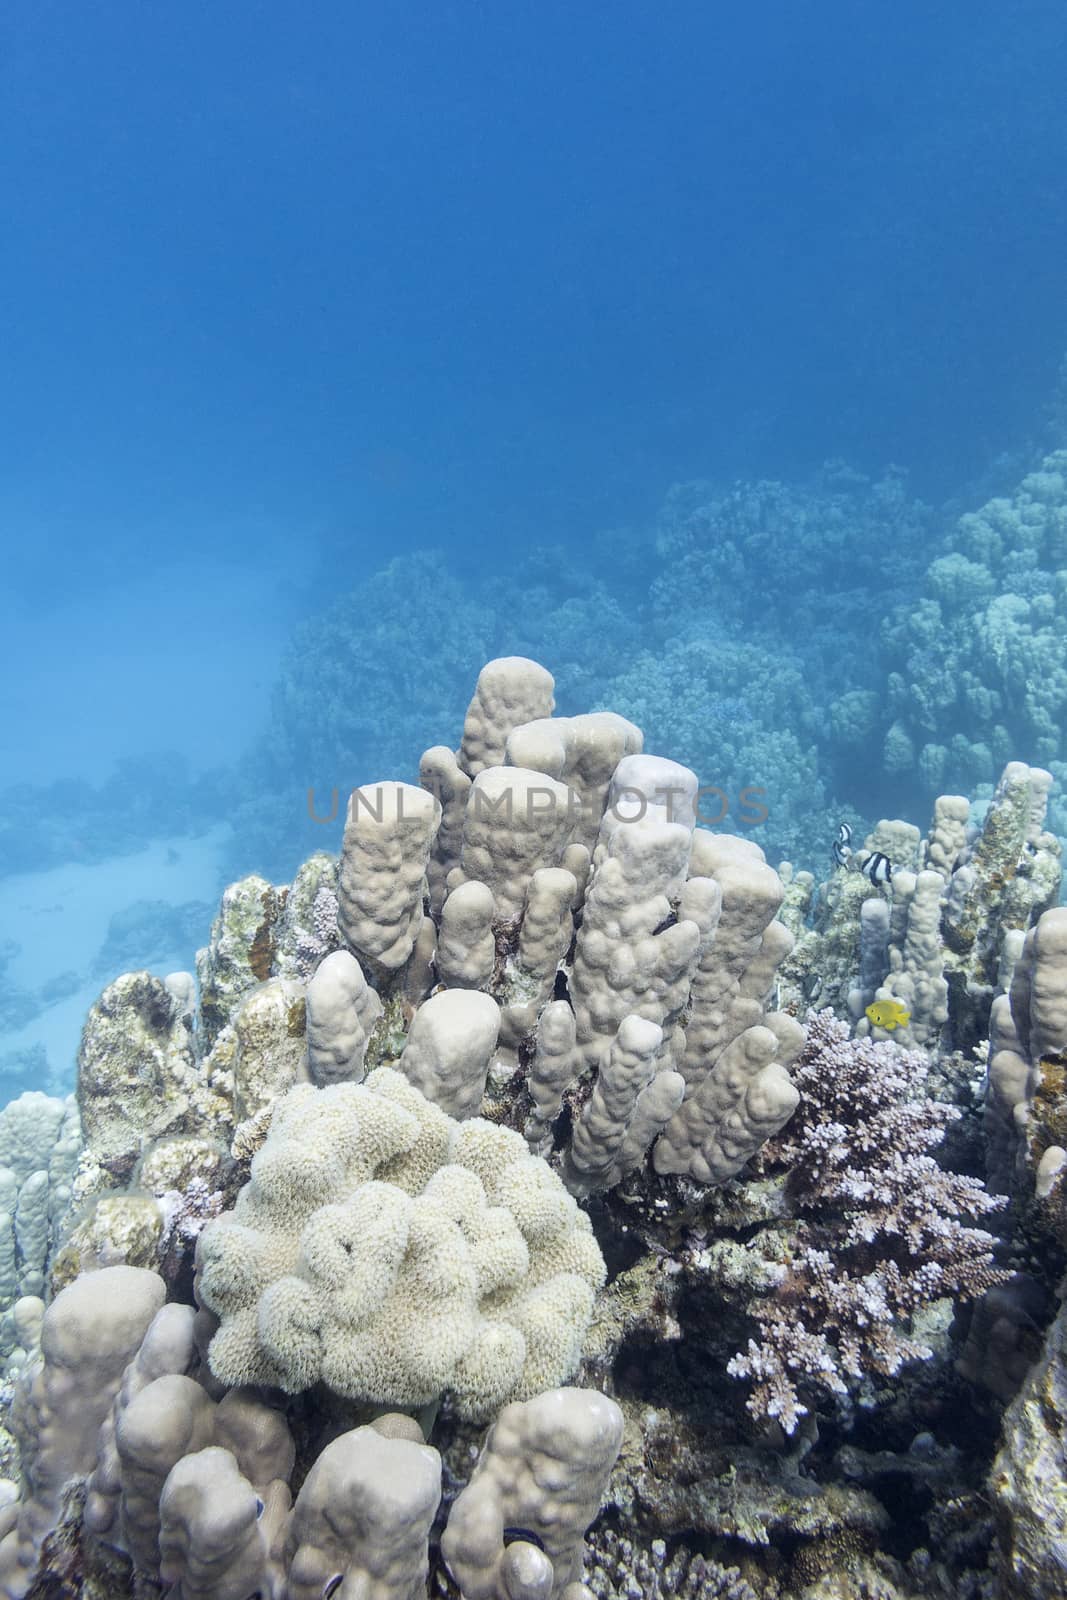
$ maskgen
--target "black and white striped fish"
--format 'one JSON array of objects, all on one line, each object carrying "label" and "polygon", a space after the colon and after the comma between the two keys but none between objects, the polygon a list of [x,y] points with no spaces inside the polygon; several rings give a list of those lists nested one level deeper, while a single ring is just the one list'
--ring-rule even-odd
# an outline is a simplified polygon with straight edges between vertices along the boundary
[{"label": "black and white striped fish", "polygon": [[850,857],[851,849],[852,830],[849,824],[842,822],[837,831],[837,835],[831,850],[832,858],[836,866],[844,866]]},{"label": "black and white striped fish", "polygon": [[891,860],[883,853],[875,851],[868,855],[860,864],[860,869],[873,885],[891,885],[893,868]]}]

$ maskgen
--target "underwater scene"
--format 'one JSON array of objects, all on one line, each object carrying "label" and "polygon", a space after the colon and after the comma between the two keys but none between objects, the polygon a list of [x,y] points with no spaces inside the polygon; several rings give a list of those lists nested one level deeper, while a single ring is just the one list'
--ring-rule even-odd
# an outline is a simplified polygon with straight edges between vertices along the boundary
[{"label": "underwater scene", "polygon": [[1067,33],[1063,0],[895,4],[420,0],[159,5],[14,5],[0,30],[4,341],[0,444],[0,1600],[1067,1600]]}]

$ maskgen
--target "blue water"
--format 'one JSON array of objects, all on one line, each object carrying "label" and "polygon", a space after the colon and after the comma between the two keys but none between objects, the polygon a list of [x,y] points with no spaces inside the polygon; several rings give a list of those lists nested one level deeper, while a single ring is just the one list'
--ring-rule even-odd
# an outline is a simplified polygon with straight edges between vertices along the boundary
[{"label": "blue water", "polygon": [[[1067,758],[1017,691],[958,717],[943,686],[965,672],[974,629],[912,637],[903,622],[930,593],[927,565],[952,547],[957,516],[1004,494],[1067,436],[1067,202],[1067,29],[1060,0],[938,5],[637,3],[235,4],[33,6],[9,14],[0,43],[3,365],[0,387],[0,884],[16,884],[0,901],[0,1089],[66,1082],[81,1000],[123,965],[190,963],[189,929],[226,879],[255,868],[283,880],[327,832],[306,819],[305,792],[413,770],[424,745],[455,740],[477,668],[494,653],[534,654],[556,673],[561,711],[610,704],[641,722],[649,745],[688,762],[728,796],[734,824],[742,787],[765,790],[769,821],[756,834],[773,857],[820,865],[838,817],[926,816],[940,787],[980,788],[1008,754],[1048,764]],[[943,687],[927,727],[900,717],[892,681],[911,663]],[[989,568],[994,592],[1054,597],[1055,554],[1043,546],[1025,571]],[[50,1033],[60,983],[70,1015]]]}]

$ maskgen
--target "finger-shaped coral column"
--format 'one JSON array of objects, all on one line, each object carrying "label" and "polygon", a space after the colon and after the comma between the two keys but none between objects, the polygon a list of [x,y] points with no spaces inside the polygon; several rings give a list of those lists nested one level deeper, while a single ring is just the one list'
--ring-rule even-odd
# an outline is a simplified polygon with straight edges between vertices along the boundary
[{"label": "finger-shaped coral column", "polygon": [[[258,1519],[247,1514],[249,1504],[290,1506],[286,1484],[294,1465],[295,1447],[284,1417],[248,1391],[230,1390],[218,1404],[189,1373],[198,1359],[193,1307],[171,1303],[157,1313],[134,1359],[127,1365],[119,1391],[98,1436],[96,1466],[89,1480],[83,1526],[104,1543],[127,1552],[139,1574],[157,1580],[170,1557],[171,1581],[180,1581],[191,1594],[211,1594],[207,1581],[236,1584],[245,1558],[243,1526]],[[171,1504],[172,1527],[166,1531],[167,1486],[176,1475],[181,1488]],[[266,1523],[260,1523],[249,1546],[264,1555]],[[196,1537],[191,1548],[181,1534],[194,1524]],[[188,1458],[200,1464],[195,1471],[182,1465]]]},{"label": "finger-shaped coral column", "polygon": [[758,1148],[788,1121],[799,1100],[786,1069],[803,1045],[803,1029],[791,1016],[768,1008],[777,969],[792,948],[792,935],[775,917],[783,896],[782,883],[756,846],[743,840],[697,832],[693,841],[692,869],[709,874],[719,893],[719,910],[713,938],[705,944],[693,982],[681,1069],[687,1085],[686,1098],[654,1146],[653,1159],[657,1172],[685,1174],[702,1183],[720,1183],[737,1173]]},{"label": "finger-shaped coral column", "polygon": [[622,1145],[633,1120],[639,1099],[657,1074],[657,1059],[663,1043],[663,1031],[656,1023],[632,1014],[621,1021],[612,1045],[601,1065],[593,1091],[576,1123],[563,1166],[563,1178],[571,1192],[581,1195],[610,1186]]},{"label": "finger-shaped coral column", "polygon": [[[986,1122],[989,1180],[994,1187],[1009,1193],[1022,1168],[1028,1172],[1025,1188],[1031,1192],[1035,1176],[1049,1149],[1059,1149],[1067,1107],[1063,1086],[1063,1064],[1067,1054],[1067,906],[1047,910],[1026,935],[1008,995],[999,996],[993,1003],[986,1099]],[[1042,1181],[1052,1186],[1047,1166]]]},{"label": "finger-shaped coral column", "polygon": [[384,781],[353,790],[349,799],[338,879],[339,927],[350,949],[389,972],[399,969],[410,956],[422,924],[427,867],[441,815],[440,803],[426,789],[392,781]]},{"label": "finger-shaped coral column", "polygon": [[499,765],[504,761],[509,734],[519,725],[550,716],[554,708],[554,680],[551,673],[537,662],[525,657],[503,657],[489,662],[482,668],[465,719],[462,739],[457,758],[460,769],[473,778],[487,768]]},{"label": "finger-shaped coral column", "polygon": [[692,977],[707,930],[691,918],[678,919],[675,909],[689,860],[690,832],[684,825],[645,818],[602,832],[575,951],[569,990],[576,1017],[578,1042],[589,1065],[599,1063],[610,1048],[620,1021],[632,1012],[668,1030],[686,1005]]},{"label": "finger-shaped coral column", "polygon": [[340,1081],[360,1081],[364,1074],[364,1059],[370,1033],[382,1010],[381,1002],[375,990],[368,985],[358,961],[349,951],[334,951],[319,964],[307,988],[307,1064],[310,1081],[321,1087]]},{"label": "finger-shaped coral column", "polygon": [[475,1115],[480,1107],[491,1057],[496,1045],[500,1026],[500,1009],[492,998],[474,990],[442,990],[425,1001],[415,1014],[398,1068],[424,1096],[451,1117],[461,1119]]},{"label": "finger-shaped coral column", "polygon": [[336,1588],[343,1594],[385,1600],[424,1600],[427,1591],[429,1534],[441,1495],[441,1463],[437,1450],[401,1437],[387,1437],[372,1425],[346,1432],[325,1447],[314,1463],[294,1504],[286,1541],[286,1562],[289,1572],[284,1600],[319,1600]]},{"label": "finger-shaped coral column", "polygon": [[643,734],[632,722],[612,712],[598,712],[569,717],[545,718],[514,728],[507,742],[507,764],[542,772],[564,783],[578,795],[578,814],[574,837],[591,849],[596,841],[613,776],[623,758],[642,752]]},{"label": "finger-shaped coral column", "polygon": [[451,988],[480,989],[488,986],[493,976],[496,960],[496,944],[492,926],[495,908],[493,894],[486,884],[471,880],[457,886],[445,899],[440,912],[440,930],[437,943],[436,966],[439,979]]},{"label": "finger-shaped coral column", "polygon": [[907,1024],[897,1029],[900,1044],[936,1051],[948,1016],[948,984],[944,974],[944,955],[941,932],[944,879],[935,869],[917,873],[899,872],[894,878],[893,930],[897,937],[889,948],[889,975],[875,991],[874,999],[898,999],[908,1016]]},{"label": "finger-shaped coral column", "polygon": [[285,1590],[281,1546],[291,1502],[287,1485],[279,1480],[260,1493],[243,1474],[231,1450],[213,1445],[183,1457],[174,1466],[165,1480],[159,1504],[159,1574],[171,1600],[244,1600],[257,1593],[263,1600],[280,1600]]},{"label": "finger-shaped coral column", "polygon": [[565,1091],[575,1080],[580,1065],[576,1050],[576,1025],[573,1011],[566,1001],[552,1001],[544,1007],[538,1020],[534,1054],[530,1065],[527,1087],[535,1108],[524,1128],[525,1137],[535,1153],[544,1154],[551,1145],[551,1126],[561,1109]]},{"label": "finger-shaped coral column", "polygon": [[[704,1184],[720,1184],[740,1170],[762,1144],[787,1123],[799,1103],[799,1094],[784,1067],[774,1059],[780,1050],[779,1037],[767,1027],[758,1025],[745,1029],[723,1052],[715,1067],[679,1109],[654,1147],[653,1158],[657,1173],[683,1173]],[[797,1026],[797,1051],[803,1041],[803,1030]]]},{"label": "finger-shaped coral column", "polygon": [[531,877],[540,868],[559,866],[574,829],[579,807],[578,796],[566,785],[544,775],[519,768],[499,766],[482,769],[473,784],[464,820],[461,859],[462,876],[485,883],[494,897],[496,917],[506,920],[522,912]]},{"label": "finger-shaped coral column", "polygon": [[40,1544],[58,1515],[63,1487],[71,1477],[88,1472],[95,1464],[97,1436],[129,1364],[165,1298],[165,1284],[155,1273],[120,1265],[81,1277],[57,1295],[44,1316],[40,1357],[21,1375],[11,1421],[20,1440],[28,1492],[20,1507],[17,1523],[0,1544],[0,1593],[10,1600],[21,1600],[31,1580]]},{"label": "finger-shaped coral column", "polygon": [[1011,1008],[1021,1047],[1033,1063],[1067,1049],[1067,907],[1059,907],[1046,912],[1026,937],[1022,955],[1016,967],[1010,993]]},{"label": "finger-shaped coral column", "polygon": [[[466,1600],[563,1600],[569,1585],[580,1580],[584,1534],[594,1518],[622,1443],[624,1417],[615,1402],[595,1391],[560,1387],[503,1410],[491,1428],[471,1480],[452,1507],[442,1541],[442,1555]],[[521,1530],[532,1537],[509,1543],[510,1530]]]},{"label": "finger-shaped coral column", "polygon": [[192,1307],[171,1304],[163,1306],[154,1318],[137,1353],[127,1366],[109,1414],[100,1430],[97,1446],[97,1462],[88,1484],[84,1522],[89,1531],[113,1540],[117,1539],[122,1487],[122,1469],[117,1440],[119,1423],[138,1396],[158,1379],[170,1375],[187,1375],[192,1368],[197,1356],[194,1335],[195,1312]]},{"label": "finger-shaped coral column", "polygon": [[472,779],[460,766],[455,753],[445,745],[430,747],[422,756],[419,769],[420,785],[435,797],[441,807],[441,821],[433,844],[427,875],[431,908],[435,915],[439,913],[447,893],[448,874],[458,865],[462,838],[463,822]]},{"label": "finger-shaped coral column", "polygon": [[82,1144],[80,1120],[74,1095],[63,1099],[28,1090],[0,1109],[0,1339],[0,1356],[9,1358],[19,1346],[14,1317],[8,1314],[20,1298],[37,1298],[45,1292],[47,1270],[57,1239],[59,1222],[68,1207]]}]

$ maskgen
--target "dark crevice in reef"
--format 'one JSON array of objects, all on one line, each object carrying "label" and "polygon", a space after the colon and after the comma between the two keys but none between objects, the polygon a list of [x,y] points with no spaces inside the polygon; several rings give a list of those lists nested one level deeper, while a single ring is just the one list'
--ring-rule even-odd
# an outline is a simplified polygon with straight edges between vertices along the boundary
[{"label": "dark crevice in reef", "polygon": [[618,1397],[650,1405],[681,1410],[692,1425],[714,1427],[716,1440],[721,1443],[724,1418],[719,1391],[709,1384],[706,1352],[683,1339],[665,1345],[650,1333],[628,1338],[618,1352],[614,1366],[615,1388]]},{"label": "dark crevice in reef", "polygon": [[908,1370],[900,1413],[895,1413],[891,1402],[872,1411],[857,1410],[848,1435],[848,1443],[871,1453],[893,1451],[903,1455],[914,1449],[917,1434],[930,1435],[940,1451],[959,1451],[961,1470],[977,1484],[983,1479],[998,1445],[1004,1409],[1000,1402],[943,1367],[930,1371]]},{"label": "dark crevice in reef", "polygon": [[717,1448],[727,1442],[751,1442],[753,1428],[745,1409],[746,1389],[724,1371],[727,1359],[744,1343],[744,1324],[714,1295],[699,1291],[684,1294],[670,1309],[681,1331],[678,1337],[664,1339],[660,1328],[637,1329],[622,1342],[614,1363],[615,1392],[619,1397],[675,1412],[693,1427],[704,1431]]},{"label": "dark crevice in reef", "polygon": [[573,1116],[570,1108],[565,1099],[560,1113],[552,1129],[552,1140],[553,1152],[559,1152],[569,1147],[573,1128]]},{"label": "dark crevice in reef", "polygon": [[637,1264],[647,1252],[645,1242],[636,1232],[619,1223],[601,1197],[593,1196],[586,1205],[597,1241],[605,1260],[608,1284]]}]

